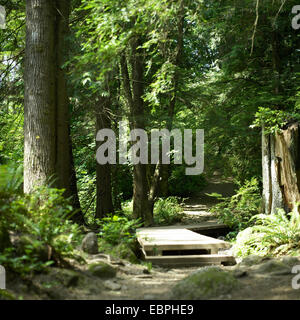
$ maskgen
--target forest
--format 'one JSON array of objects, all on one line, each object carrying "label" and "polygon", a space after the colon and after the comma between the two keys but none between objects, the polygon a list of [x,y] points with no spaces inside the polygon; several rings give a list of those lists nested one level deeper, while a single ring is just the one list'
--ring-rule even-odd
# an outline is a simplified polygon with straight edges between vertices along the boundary
[{"label": "forest", "polygon": [[0,300],[123,300],[279,299],[290,300],[299,299],[300,241],[300,1],[289,0],[0,0]]}]

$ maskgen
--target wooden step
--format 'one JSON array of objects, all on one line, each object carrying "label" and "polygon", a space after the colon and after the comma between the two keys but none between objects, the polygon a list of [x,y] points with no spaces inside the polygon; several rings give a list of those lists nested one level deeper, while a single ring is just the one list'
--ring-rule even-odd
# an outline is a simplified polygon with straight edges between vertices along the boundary
[{"label": "wooden step", "polygon": [[225,249],[230,247],[229,243],[224,241],[200,234],[190,230],[187,228],[196,228],[201,231],[208,230],[213,230],[221,227],[214,222],[212,223],[208,222],[200,225],[158,227],[142,228],[137,229],[137,238],[140,244],[145,260],[153,263],[153,264],[182,266],[197,265],[209,265],[225,263],[230,264],[235,264],[235,259],[231,256],[219,253],[219,249]]},{"label": "wooden step", "polygon": [[216,229],[228,229],[228,226],[224,224],[220,223],[215,219],[211,220],[209,220],[201,223],[195,224],[178,225],[168,226],[153,227],[147,228],[142,228],[136,229],[139,231],[140,229],[140,231],[148,229],[151,230],[163,230],[168,229],[166,230],[175,229],[187,229],[193,231],[198,231]]},{"label": "wooden step", "polygon": [[217,253],[219,249],[229,248],[230,246],[227,242],[206,236],[202,235],[186,229],[178,228],[171,229],[153,228],[142,228],[137,230],[137,237],[139,242],[145,251],[151,251],[155,250],[160,252],[166,250],[191,250],[202,249],[209,250],[213,253]]},{"label": "wooden step", "polygon": [[206,255],[193,255],[175,256],[177,255],[171,256],[145,256],[145,260],[154,264],[154,265],[175,266],[184,266],[199,265],[199,266],[223,264],[227,264],[231,265],[236,263],[234,257],[226,255],[216,254],[210,254]]}]

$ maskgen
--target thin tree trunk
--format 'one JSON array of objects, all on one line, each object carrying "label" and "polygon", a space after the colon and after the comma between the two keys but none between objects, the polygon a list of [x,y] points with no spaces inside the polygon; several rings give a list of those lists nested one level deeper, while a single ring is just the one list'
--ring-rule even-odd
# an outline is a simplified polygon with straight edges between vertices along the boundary
[{"label": "thin tree trunk", "polygon": [[65,73],[61,66],[66,62],[68,48],[66,40],[66,36],[68,33],[69,7],[69,0],[57,1],[56,12],[56,37],[55,42],[56,48],[56,116],[55,114],[56,122],[56,172],[58,177],[57,186],[59,188],[66,188],[66,196],[71,196],[70,192],[71,162],[71,154],[69,151],[69,103],[67,89],[67,85],[65,77]]},{"label": "thin tree trunk", "polygon": [[[121,69],[125,94],[131,114],[130,124],[132,129],[145,129],[144,108],[144,103],[142,97],[144,92],[143,87],[143,67],[142,56],[137,48],[138,48],[138,44],[137,40],[133,40],[131,44],[131,55],[130,60],[132,72],[132,78],[130,81],[126,57],[124,54],[121,58]],[[148,200],[148,194],[149,188],[147,178],[147,165],[139,163],[139,164],[134,165],[133,172],[133,217],[136,219],[141,218],[145,225],[149,225],[153,224],[153,212]]]},{"label": "thin tree trunk", "polygon": [[[113,204],[112,199],[111,171],[111,164],[107,163],[108,164],[101,165],[97,162],[96,173],[97,177],[96,186],[96,218],[100,219],[104,217],[108,214],[114,212]],[[109,97],[102,97],[96,109],[96,132],[102,129],[111,129],[111,120],[107,114],[106,109],[109,108],[110,102]],[[101,143],[96,141],[97,150]]]},{"label": "thin tree trunk", "polygon": [[56,101],[56,173],[58,178],[56,187],[66,189],[64,194],[66,198],[71,198],[71,202],[73,207],[76,212],[72,217],[75,222],[84,223],[84,220],[78,195],[76,173],[73,157],[72,143],[70,133],[70,110],[67,85],[65,74],[65,72],[62,67],[66,62],[68,57],[69,45],[67,39],[69,31],[70,0],[57,0],[55,9],[56,17]]},{"label": "thin tree trunk", "polygon": [[265,130],[263,125],[262,130],[262,166],[263,188],[263,211],[267,214],[271,213],[272,195],[271,172],[271,168],[270,141],[270,134],[265,134]]},{"label": "thin tree trunk", "polygon": [[[143,59],[141,49],[138,49],[139,43],[137,39],[133,39],[131,45],[131,57],[132,79],[132,101],[133,99],[132,109],[133,123],[134,129],[145,129],[145,120],[143,94],[144,94],[143,77],[144,70]],[[147,165],[139,163],[134,166],[134,174],[133,181],[134,185],[133,190],[133,218],[143,218],[145,225],[149,225],[153,224],[153,212],[149,206],[148,195],[149,188],[147,178]]]}]

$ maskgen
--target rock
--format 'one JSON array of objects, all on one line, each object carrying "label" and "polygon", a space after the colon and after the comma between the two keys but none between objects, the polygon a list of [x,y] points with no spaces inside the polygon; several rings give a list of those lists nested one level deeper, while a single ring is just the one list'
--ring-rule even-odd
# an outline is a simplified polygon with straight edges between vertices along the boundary
[{"label": "rock", "polygon": [[151,274],[151,271],[148,269],[143,269],[143,271],[141,271],[145,274]]},{"label": "rock", "polygon": [[89,232],[83,239],[81,245],[81,249],[85,252],[91,254],[97,254],[99,249],[98,248],[98,240],[97,235],[93,232]]},{"label": "rock", "polygon": [[155,300],[156,299],[155,295],[149,294],[145,294],[144,296],[144,300]]},{"label": "rock", "polygon": [[115,277],[117,272],[115,268],[108,264],[104,262],[99,262],[97,263],[89,264],[88,269],[93,275],[98,277],[101,278],[111,278]]},{"label": "rock", "polygon": [[241,261],[240,265],[249,266],[250,266],[254,265],[259,264],[264,260],[267,258],[265,258],[260,256],[254,255],[250,255],[248,256]]},{"label": "rock", "polygon": [[271,260],[259,265],[256,269],[255,267],[253,271],[256,273],[267,275],[267,274],[274,275],[286,275],[291,274],[291,268],[287,266],[283,263],[281,261],[275,260]]},{"label": "rock", "polygon": [[66,287],[73,287],[77,286],[80,278],[80,274],[74,270],[64,269],[60,271],[61,275],[62,281]]},{"label": "rock", "polygon": [[216,298],[221,295],[227,295],[235,288],[239,285],[238,280],[234,277],[232,273],[224,271],[218,267],[207,267],[199,270],[179,282],[172,290],[171,299],[197,300],[206,299]]},{"label": "rock", "polygon": [[119,269],[119,270],[128,275],[149,275],[152,273],[150,272],[142,266],[138,265],[128,265],[126,266],[121,266]]},{"label": "rock", "polygon": [[66,287],[72,287],[77,286],[81,275],[80,273],[74,270],[69,269],[55,268],[51,268],[50,272],[48,273],[48,277],[53,284],[57,284],[62,285]]},{"label": "rock", "polygon": [[235,278],[239,278],[244,277],[248,275],[247,271],[242,269],[236,269],[233,271],[233,275]]},{"label": "rock", "polygon": [[124,285],[122,285],[121,290],[124,291],[128,290],[128,286]]},{"label": "rock", "polygon": [[295,265],[300,265],[300,262],[299,257],[285,256],[283,257],[281,257],[280,261],[286,265],[291,268],[292,267]]},{"label": "rock", "polygon": [[90,257],[91,261],[96,260],[105,260],[110,263],[111,261],[111,257],[107,254],[101,253],[97,253]]},{"label": "rock", "polygon": [[108,280],[104,282],[104,286],[108,289],[113,291],[117,291],[121,289],[121,285],[113,281],[109,280]]},{"label": "rock", "polygon": [[151,279],[154,277],[151,275],[137,275],[133,278],[140,279]]},{"label": "rock", "polygon": [[131,248],[127,245],[122,243],[118,245],[113,249],[113,255],[122,259],[125,259],[134,264],[139,262],[135,254]]},{"label": "rock", "polygon": [[79,286],[83,283],[84,278],[84,274],[75,270],[69,269],[65,269],[52,267],[47,270],[47,273],[41,273],[32,278],[32,282],[30,285],[29,289],[35,292],[39,297],[43,297],[43,299],[65,300],[73,290],[71,288]]}]

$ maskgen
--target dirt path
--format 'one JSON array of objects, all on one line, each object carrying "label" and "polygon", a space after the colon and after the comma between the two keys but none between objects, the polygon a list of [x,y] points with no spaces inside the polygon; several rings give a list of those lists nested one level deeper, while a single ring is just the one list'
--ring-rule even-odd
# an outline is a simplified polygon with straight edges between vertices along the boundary
[{"label": "dirt path", "polygon": [[208,210],[219,201],[215,198],[206,194],[216,193],[220,194],[224,197],[228,197],[234,195],[235,187],[234,183],[229,179],[223,179],[219,176],[213,176],[209,181],[207,186],[200,192],[194,195],[186,200],[184,209],[185,216],[182,223],[185,224],[200,223],[203,221],[216,220],[216,217]]}]

